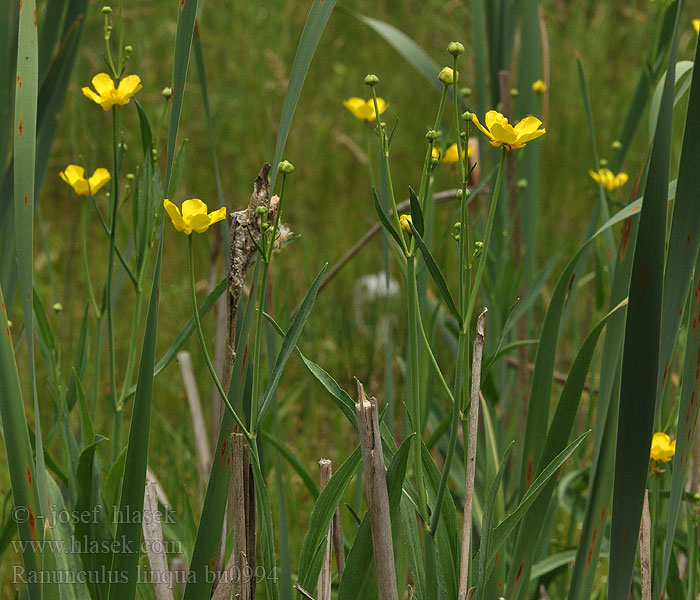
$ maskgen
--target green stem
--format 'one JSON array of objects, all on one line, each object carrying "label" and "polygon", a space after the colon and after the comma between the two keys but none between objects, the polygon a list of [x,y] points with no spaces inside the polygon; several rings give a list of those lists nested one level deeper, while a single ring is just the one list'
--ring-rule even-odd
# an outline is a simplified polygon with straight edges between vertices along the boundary
[{"label": "green stem", "polygon": [[376,183],[371,145],[371,125],[369,121],[365,121],[365,132],[366,148],[368,163],[370,182],[371,187],[376,187]]},{"label": "green stem", "polygon": [[261,380],[261,361],[263,317],[265,302],[265,295],[269,270],[269,263],[263,256],[258,260],[263,260],[263,270],[262,275],[258,282],[257,310],[256,321],[256,328],[253,351],[253,378],[251,402],[250,425],[251,435],[255,435],[260,394]]},{"label": "green stem", "polygon": [[194,322],[198,337],[201,351],[210,374],[217,389],[226,406],[243,434],[249,443],[251,442],[251,435],[232,406],[225,391],[217,375],[207,350],[196,299],[194,268],[193,241],[192,234],[188,236],[189,256],[189,261],[190,296]]},{"label": "green stem", "polygon": [[506,154],[507,150],[503,149],[502,152],[495,184],[491,200],[484,242],[475,277],[471,291],[471,295],[463,322],[463,329],[468,329],[484,270],[486,262],[495,213],[498,202],[503,175]]},{"label": "green stem", "polygon": [[661,573],[656,568],[656,561],[657,547],[656,549],[657,532],[660,498],[660,487],[661,473],[652,477],[653,481],[652,500],[653,505],[650,508],[651,515],[650,538],[650,564],[653,592],[652,597],[657,598],[658,581],[654,581],[654,573]]},{"label": "green stem", "polygon": [[[105,306],[107,322],[108,367],[109,372],[110,397],[112,404],[114,421],[120,420],[121,416],[118,405],[116,386],[115,352],[114,337],[113,302],[112,296],[114,261],[116,242],[116,232],[119,192],[119,161],[118,150],[120,119],[118,109],[114,106],[112,110],[113,118],[113,169],[110,199],[109,248],[107,271],[107,278],[105,288]],[[120,432],[120,428],[113,422],[113,435],[112,440],[113,460],[116,460],[121,441],[117,436]]]},{"label": "green stem", "polygon": [[387,185],[392,206],[394,222],[402,243],[402,248],[406,257],[410,254],[403,231],[400,225],[400,221],[396,203],[391,175],[389,157],[389,143],[385,128],[379,119],[379,112],[376,91],[372,85],[372,93],[378,127],[380,135],[382,156],[384,163],[387,181]]},{"label": "green stem", "polygon": [[415,259],[414,255],[406,257],[407,273],[408,334],[409,338],[409,369],[408,378],[410,403],[412,415],[412,427],[414,435],[411,442],[413,452],[419,511],[421,517],[427,527],[428,521],[427,496],[424,483],[422,461],[422,438],[420,430],[422,421],[421,411],[418,348],[418,310]]},{"label": "green stem", "polygon": [[141,291],[137,291],[134,303],[134,308],[132,320],[132,324],[126,368],[121,392],[119,402],[120,409],[122,408],[128,392],[131,386],[131,382],[135,360],[141,316],[142,308],[143,295]]},{"label": "green stem", "polygon": [[456,141],[458,154],[457,154],[460,171],[461,181],[465,180],[466,173],[464,163],[462,159],[462,143],[460,125],[459,104],[457,94],[457,79],[458,75],[457,68],[457,55],[454,55],[453,62],[453,101],[455,125],[457,136]]},{"label": "green stem", "polygon": [[83,267],[86,284],[88,289],[89,297],[97,318],[101,318],[101,312],[99,308],[95,297],[90,275],[87,248],[87,207],[83,202],[81,209],[81,246],[83,263]]}]

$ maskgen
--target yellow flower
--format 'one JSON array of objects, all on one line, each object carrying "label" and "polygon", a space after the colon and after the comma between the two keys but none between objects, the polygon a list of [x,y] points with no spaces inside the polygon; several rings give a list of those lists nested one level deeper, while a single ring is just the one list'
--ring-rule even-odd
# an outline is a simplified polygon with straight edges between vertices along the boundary
[{"label": "yellow flower", "polygon": [[433,146],[431,154],[431,157],[435,159],[439,159],[441,154],[441,151],[439,147],[435,146]]},{"label": "yellow flower", "polygon": [[211,225],[226,218],[226,208],[222,207],[211,213],[207,214],[207,205],[199,199],[193,199],[185,200],[182,205],[182,214],[177,206],[167,199],[164,199],[164,207],[171,219],[174,227],[178,231],[183,231],[189,236],[194,230],[198,233],[204,233]]},{"label": "yellow flower", "polygon": [[83,87],[82,91],[85,96],[91,99],[102,107],[105,111],[110,109],[113,105],[123,105],[127,104],[132,96],[142,88],[141,82],[139,76],[135,75],[130,75],[122,79],[116,89],[112,79],[107,73],[100,73],[92,78],[92,84],[97,93],[88,87]]},{"label": "yellow flower", "polygon": [[547,89],[547,85],[545,83],[542,79],[538,79],[537,81],[533,82],[531,88],[534,93],[541,95],[545,93]]},{"label": "yellow flower", "polygon": [[650,460],[657,462],[669,462],[675,453],[675,449],[676,441],[671,442],[670,438],[667,434],[660,432],[656,432],[653,436],[650,453]]},{"label": "yellow flower", "polygon": [[[352,97],[342,103],[358,120],[373,121],[377,118],[376,117],[373,99],[366,100],[356,97]],[[389,105],[381,98],[377,98],[377,105],[380,115],[383,114]]]},{"label": "yellow flower", "polygon": [[412,232],[410,224],[412,221],[411,215],[407,214],[402,214],[399,218],[400,225],[402,230],[407,233],[411,234]]},{"label": "yellow flower", "polygon": [[84,174],[84,167],[72,164],[67,166],[65,170],[59,173],[60,178],[70,185],[78,195],[83,196],[90,194],[94,194],[111,179],[110,172],[103,168],[98,168],[89,179],[85,179]]},{"label": "yellow flower", "polygon": [[473,122],[489,139],[492,146],[496,147],[503,146],[507,151],[524,147],[527,142],[535,139],[546,133],[546,129],[542,128],[540,130],[541,121],[533,116],[527,117],[521,120],[514,126],[509,123],[507,118],[502,114],[494,110],[486,112],[485,119],[485,123],[486,127],[482,126],[477,117],[473,115]]},{"label": "yellow flower", "polygon": [[[458,157],[457,144],[453,142],[445,151],[441,162],[448,164],[452,164],[457,163]],[[467,156],[471,156],[471,147],[468,150]],[[464,158],[465,154],[462,148],[462,159]]]},{"label": "yellow flower", "polygon": [[700,35],[700,19],[693,19],[692,22],[693,27],[696,33],[696,34]]},{"label": "yellow flower", "polygon": [[609,191],[612,191],[624,185],[628,180],[628,174],[621,172],[615,175],[608,168],[602,168],[597,172],[589,169],[589,175],[597,182],[602,183],[603,187]]}]

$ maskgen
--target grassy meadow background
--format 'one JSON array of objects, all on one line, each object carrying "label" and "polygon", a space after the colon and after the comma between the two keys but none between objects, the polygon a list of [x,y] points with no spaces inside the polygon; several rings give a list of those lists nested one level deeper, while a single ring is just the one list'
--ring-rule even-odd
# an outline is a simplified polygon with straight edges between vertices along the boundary
[{"label": "grassy meadow background", "polygon": [[[375,73],[381,78],[377,93],[391,104],[382,119],[398,126],[392,144],[392,175],[399,199],[405,199],[408,185],[418,186],[425,148],[424,132],[432,126],[440,94],[373,30],[341,11],[335,10],[322,36],[297,108],[284,155],[297,168],[286,189],[284,220],[299,238],[276,255],[272,268],[275,316],[285,325],[325,261],[332,266],[377,220],[369,190],[364,127],[341,104],[349,96],[367,96],[364,74]],[[559,254],[559,259],[534,308],[533,330],[538,332],[559,273],[581,243],[599,192],[587,172],[594,164],[575,58],[579,55],[586,72],[601,158],[608,157],[645,58],[661,0],[543,0],[550,64],[546,134],[541,140],[542,165],[537,267]],[[305,0],[246,2],[200,0],[199,33],[204,53],[215,140],[224,197],[229,211],[247,206],[254,179],[264,161],[271,161],[291,65],[310,4]],[[66,363],[75,351],[86,301],[76,228],[81,200],[57,176],[67,164],[85,162],[90,172],[101,165],[110,169],[111,118],[90,104],[79,91],[103,66],[103,17],[97,4],[92,3],[39,199],[41,219],[35,222],[35,283],[47,308],[59,301],[64,310],[51,315]],[[382,401],[384,353],[373,344],[378,314],[366,310],[365,330],[358,326],[353,289],[359,277],[383,270],[379,234],[320,293],[298,345],[350,392],[356,375]],[[167,492],[178,515],[201,510],[194,438],[180,371],[174,361],[155,382],[148,463]],[[279,435],[313,475],[319,458],[330,458],[338,466],[356,444],[355,434],[296,356],[291,356],[279,392]],[[466,46],[460,69],[460,86],[471,86],[473,60],[469,3],[456,0],[341,0],[338,4],[397,26],[439,63],[452,64],[445,50],[448,41],[459,40]],[[160,91],[170,84],[176,20],[171,0],[135,2],[124,0],[124,42],[134,47],[126,72],[140,74],[144,89],[136,97],[149,113],[155,130],[164,102]],[[191,58],[179,137],[189,139],[176,200],[199,197],[212,209],[219,206],[210,144],[196,69]],[[157,356],[162,355],[191,314],[187,293],[187,247],[166,223]],[[590,278],[576,298],[559,344],[556,369],[567,373],[577,349],[603,311],[596,303],[595,280]],[[293,557],[299,552],[313,502],[302,480],[290,469],[283,470]],[[631,180],[619,194],[620,208],[626,204],[647,154],[649,135],[646,114],[623,166]],[[138,116],[132,105],[120,111],[127,150],[122,169],[122,186],[141,160]],[[449,266],[450,230],[458,204],[453,201],[437,206],[435,256]],[[700,16],[700,5],[688,3],[681,17],[679,60],[692,60],[696,38],[689,21]],[[104,284],[99,264],[107,261],[107,241],[94,218],[89,249],[95,287]],[[208,416],[212,387],[193,335],[185,345],[192,353],[202,401]],[[198,288],[203,292],[209,285],[209,252],[214,235],[196,238]],[[20,559],[9,546],[2,557],[3,597],[14,598],[9,576]],[[403,295],[397,295],[393,322],[396,345],[402,349],[405,335]],[[126,354],[131,324],[127,318],[116,321],[117,357]],[[433,190],[453,188],[459,183],[456,169],[440,168]],[[215,320],[213,311],[202,321],[211,353],[214,346]],[[393,362],[397,394],[401,393],[405,362],[401,355]],[[9,477],[4,464],[0,464],[0,497],[9,497]],[[585,393],[580,408],[581,429],[591,419],[589,397]],[[129,307],[133,291],[125,279],[119,303]],[[681,138],[673,140],[672,171],[677,167]],[[595,386],[599,367],[595,358],[588,383]],[[448,349],[438,345],[438,360],[449,363]],[[26,352],[17,354],[21,374],[26,367]],[[275,477],[269,477],[270,497],[277,496]],[[590,458],[590,448],[576,457],[577,465]],[[165,155],[166,126],[160,137],[160,152]],[[109,423],[97,420],[95,430],[109,430]],[[23,378],[23,390],[31,397],[28,381]],[[49,408],[43,423],[52,421]],[[675,117],[682,126],[682,109]]]}]

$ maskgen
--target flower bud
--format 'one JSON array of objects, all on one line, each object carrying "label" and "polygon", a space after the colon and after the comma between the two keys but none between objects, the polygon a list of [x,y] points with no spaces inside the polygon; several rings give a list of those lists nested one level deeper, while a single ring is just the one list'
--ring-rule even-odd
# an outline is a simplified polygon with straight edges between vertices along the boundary
[{"label": "flower bud", "polygon": [[523,178],[523,179],[518,180],[517,185],[519,189],[526,189],[528,186],[528,180]]},{"label": "flower bud", "polygon": [[62,304],[57,302],[52,305],[52,310],[57,313],[62,311],[63,310],[63,306]]},{"label": "flower bud", "polygon": [[472,93],[472,89],[469,87],[462,87],[460,91],[463,96],[465,97],[469,97]]},{"label": "flower bud", "polygon": [[612,141],[611,148],[615,150],[620,150],[622,147],[622,143],[618,140]]},{"label": "flower bud", "polygon": [[126,59],[128,59],[131,55],[132,54],[134,49],[133,48],[131,45],[128,45],[124,47],[125,60]]},{"label": "flower bud", "polygon": [[439,72],[438,78],[441,82],[447,86],[452,85],[458,77],[458,72],[456,76],[452,68],[446,66]]},{"label": "flower bud", "polygon": [[532,84],[531,88],[534,93],[541,95],[545,93],[547,89],[547,87],[545,83],[542,79],[538,79]]},{"label": "flower bud", "polygon": [[135,175],[132,173],[128,173],[126,176],[127,180],[132,181],[135,179]]},{"label": "flower bud", "polygon": [[439,158],[435,157],[431,157],[430,164],[430,169],[433,170],[439,163]]},{"label": "flower bud", "polygon": [[103,6],[101,10],[102,14],[107,15],[108,15],[112,13],[112,9],[111,7],[106,5],[107,6]]},{"label": "flower bud", "polygon": [[457,56],[463,53],[465,49],[463,45],[459,42],[452,41],[448,45],[448,52],[454,56]]},{"label": "flower bud", "polygon": [[261,205],[256,208],[256,214],[261,216],[266,214],[268,211],[267,207],[263,205]]},{"label": "flower bud", "polygon": [[471,112],[469,111],[465,111],[462,115],[462,119],[469,122],[473,120],[473,116]]},{"label": "flower bud", "polygon": [[167,99],[171,98],[172,94],[172,89],[169,87],[165,87],[161,92],[162,96]]},{"label": "flower bud", "polygon": [[372,87],[379,83],[379,79],[376,75],[372,74],[367,74],[364,79],[364,83],[369,86]]},{"label": "flower bud", "polygon": [[400,225],[402,230],[407,233],[411,234],[412,232],[410,224],[412,221],[411,215],[407,214],[402,214],[399,219]]},{"label": "flower bud", "polygon": [[515,88],[510,89],[510,93],[511,97],[515,98],[516,97],[519,95],[519,91]]},{"label": "flower bud", "polygon": [[11,328],[13,327],[13,322],[9,320],[7,322],[8,327]]},{"label": "flower bud", "polygon": [[599,162],[600,162],[600,167],[607,167],[608,163],[608,160],[603,158],[601,158]]},{"label": "flower bud", "polygon": [[427,132],[425,136],[427,140],[432,141],[433,141],[437,140],[440,136],[439,132],[433,129],[432,129]]},{"label": "flower bud", "polygon": [[293,172],[295,168],[292,163],[286,160],[280,162],[278,167],[279,171],[285,175],[289,175]]}]

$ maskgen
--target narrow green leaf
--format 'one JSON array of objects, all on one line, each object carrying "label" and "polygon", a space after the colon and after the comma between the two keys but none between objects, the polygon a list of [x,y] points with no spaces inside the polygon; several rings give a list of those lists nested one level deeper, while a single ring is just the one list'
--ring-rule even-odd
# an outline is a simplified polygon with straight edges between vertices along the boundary
[{"label": "narrow green leaf", "polygon": [[[628,592],[631,582],[648,467],[649,450],[652,436],[657,396],[657,374],[659,354],[665,249],[665,236],[673,109],[673,76],[666,76],[646,184],[632,271],[623,355],[612,515],[608,595],[612,598],[624,597]],[[669,73],[675,64],[681,3],[679,1],[674,36],[669,55]]]},{"label": "narrow green leaf", "polygon": [[358,445],[351,454],[333,475],[326,486],[318,496],[311,515],[308,529],[304,537],[299,561],[298,574],[299,583],[306,589],[316,585],[320,563],[316,570],[313,559],[317,549],[328,530],[334,513],[347,486],[353,477],[362,459],[360,448]]},{"label": "narrow green leaf", "polygon": [[381,205],[377,196],[376,190],[372,187],[372,192],[375,209],[378,215],[381,224],[386,231],[388,233],[392,236],[399,246],[399,247],[403,247],[401,239],[399,235],[396,231],[393,226],[389,221]]},{"label": "narrow green leaf", "polygon": [[409,191],[410,211],[412,222],[419,234],[423,237],[425,228],[423,215],[420,202],[414,190],[409,185]]},{"label": "narrow green leaf", "polygon": [[293,469],[302,480],[313,498],[317,498],[319,494],[319,488],[315,481],[303,463],[285,443],[267,431],[262,430],[261,433],[264,440],[274,446],[287,461]]},{"label": "narrow green leaf", "polygon": [[[15,519],[20,542],[23,542],[22,553],[25,571],[28,575],[37,571],[37,557],[31,545],[37,538],[38,497],[36,487],[36,471],[22,398],[22,394],[10,329],[8,322],[4,297],[0,287],[0,304],[2,310],[0,320],[0,396],[3,400],[0,404],[0,419],[2,423],[3,435],[15,509],[20,507],[26,518]],[[41,592],[38,584],[31,582],[28,586],[29,597],[33,600],[40,600]]]},{"label": "narrow green leaf", "polygon": [[[371,600],[377,597],[376,580],[373,557],[373,551],[369,513],[365,513],[347,558],[345,569],[338,588],[338,600],[355,600],[359,598],[366,600]],[[410,449],[410,440],[412,436],[408,436],[402,443],[399,449],[392,459],[386,475],[389,500],[390,513],[392,517],[392,523],[396,523],[399,517],[398,512],[402,495],[402,491]]]},{"label": "narrow green leaf", "polygon": [[462,318],[450,293],[441,271],[421,236],[415,226],[411,222],[411,229],[413,233],[415,241],[420,249],[432,278],[438,289],[442,298],[451,314],[456,318],[460,328],[462,324]]},{"label": "narrow green leaf", "polygon": [[283,370],[288,360],[295,348],[300,335],[312,309],[318,290],[327,267],[326,263],[319,273],[309,289],[301,305],[295,315],[283,343],[278,355],[266,390],[255,422],[259,425],[263,418],[270,404],[279,384]]},{"label": "narrow green leaf", "polygon": [[150,421],[153,395],[155,355],[157,331],[162,257],[162,236],[158,250],[145,328],[131,422],[119,507],[121,518],[117,526],[116,539],[121,540],[130,545],[129,551],[124,547],[113,553],[111,568],[124,574],[119,582],[112,582],[109,588],[109,600],[130,600],[134,598],[138,576],[139,554],[141,535],[141,515],[144,499],[144,491],[150,434]]},{"label": "narrow green leaf", "polygon": [[[561,393],[560,399],[548,430],[541,455],[534,476],[538,476],[557,455],[564,450],[574,425],[581,396],[599,336],[610,317],[624,305],[619,305],[603,317],[588,335],[577,354]],[[529,574],[533,563],[538,536],[533,536],[533,532],[542,531],[547,513],[547,509],[555,489],[556,480],[550,480],[523,519],[512,555],[512,560],[507,587],[508,595],[514,598],[521,597],[524,585],[530,580]]]},{"label": "narrow green leaf", "polygon": [[324,29],[336,3],[336,0],[312,0],[312,4],[300,39],[292,66],[279,124],[278,133],[272,166],[272,173],[270,185],[270,192],[274,191],[278,171],[277,166],[281,160],[297,104],[313,57]]},{"label": "narrow green leaf", "polygon": [[442,84],[437,77],[442,67],[435,61],[417,44],[407,35],[395,27],[387,23],[364,15],[353,10],[341,7],[342,12],[354,17],[371,28],[387,42],[413,67],[430,83],[438,90],[442,91]]},{"label": "narrow green leaf", "polygon": [[178,9],[178,17],[173,60],[171,110],[168,131],[166,164],[164,184],[164,189],[169,190],[176,144],[184,96],[191,47],[194,31],[198,0],[181,0]]}]

